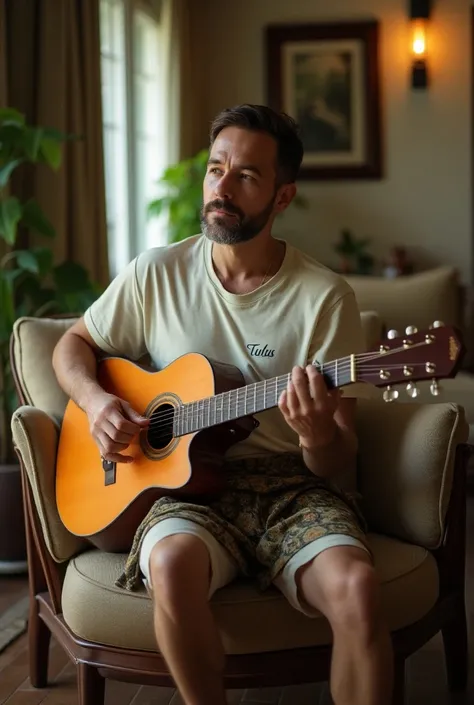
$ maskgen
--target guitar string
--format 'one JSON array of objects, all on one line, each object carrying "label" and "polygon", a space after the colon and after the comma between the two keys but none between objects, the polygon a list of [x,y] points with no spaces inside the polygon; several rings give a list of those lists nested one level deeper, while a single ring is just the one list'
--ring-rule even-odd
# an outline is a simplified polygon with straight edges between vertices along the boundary
[{"label": "guitar string", "polygon": [[[268,396],[283,393],[292,375],[278,377],[276,383],[267,384],[265,388],[243,393],[241,400],[236,393],[233,399],[229,398],[232,392],[237,392],[237,388],[205,399],[201,399],[179,405],[171,409],[164,410],[151,416],[151,421],[147,429],[154,428],[158,425],[175,417],[185,421],[202,416],[204,412],[223,413],[226,405],[233,409],[245,404],[256,406],[261,402],[266,400]],[[381,368],[377,365],[363,368],[365,373],[379,372]],[[401,368],[396,364],[384,365],[383,369],[388,371]],[[414,368],[424,367],[426,363],[418,362],[407,366]],[[427,373],[427,379],[436,377],[435,372],[431,374]],[[213,400],[220,399],[220,404]],[[406,382],[411,381],[407,375]],[[254,386],[261,385],[257,381]],[[211,403],[215,405],[211,410]],[[244,386],[238,389],[245,389]],[[389,379],[386,384],[390,384]]]},{"label": "guitar string", "polygon": [[[171,423],[161,423],[153,426],[150,424],[148,428],[143,430],[144,434],[153,428],[152,438],[154,442],[158,441],[169,436],[171,430],[171,435],[175,438],[199,431],[200,429],[187,429],[181,433],[175,433],[175,428],[171,429]],[[202,428],[207,428],[226,423],[232,420],[236,420],[234,416],[232,419],[213,420],[209,426],[204,424],[204,413],[208,411],[204,408],[190,414],[186,415],[181,419],[182,425],[188,427],[190,423],[195,421],[200,422],[201,415],[203,424]],[[243,412],[240,418],[257,413],[266,409],[265,408],[247,412]],[[237,405],[233,404],[231,409],[237,413]],[[407,376],[406,381],[407,385],[411,380]],[[374,367],[374,371],[379,371],[380,367]],[[388,379],[386,387],[390,385],[390,381]],[[222,409],[216,409],[218,415]],[[262,396],[258,401],[262,401],[265,398]],[[417,363],[417,365],[425,365],[425,363]],[[386,365],[383,369],[389,369]],[[171,416],[174,414],[171,411]],[[217,415],[213,412],[215,417]],[[393,367],[399,367],[394,365]]]},{"label": "guitar string", "polygon": [[[148,430],[168,419],[182,414],[185,408],[189,409],[185,415],[185,420],[199,415],[204,408],[209,406],[212,399],[220,398],[227,403],[228,398],[232,393],[237,397],[237,388],[204,399],[192,401],[152,415]],[[286,384],[290,379],[291,373],[268,380],[256,382],[246,387],[260,387],[256,393],[254,388],[253,399],[261,401],[269,392],[274,393],[271,387]],[[386,353],[374,353],[374,351],[353,356],[358,360],[362,358],[368,358],[363,362],[369,362],[380,358],[387,359],[391,353],[406,352],[406,348],[402,347],[397,349],[393,349]],[[352,363],[350,357],[343,358],[344,362],[337,363],[337,375],[350,370]],[[336,371],[336,361],[330,361],[323,366],[329,371]],[[382,365],[383,369],[400,368],[400,363],[390,363]],[[369,367],[365,366],[363,371],[373,371],[381,369],[380,365]],[[417,347],[431,345],[425,341],[410,346],[410,350]],[[417,362],[411,364],[407,362],[404,366],[410,367],[424,365],[426,362]],[[202,403],[202,409],[191,409],[191,405]],[[233,403],[237,404],[237,398]]]},{"label": "guitar string", "polygon": [[[177,423],[188,423],[195,420],[204,422],[204,415],[212,416],[213,420],[209,425],[232,420],[235,413],[243,407],[242,416],[249,415],[265,410],[266,403],[277,394],[279,399],[286,386],[282,379],[279,385],[273,385],[266,390],[240,399],[237,396],[233,399],[222,397],[222,404],[215,404],[212,408],[210,402],[203,401],[201,406],[196,406],[197,402],[190,402],[159,413],[151,417],[151,421],[146,430],[154,430],[161,426],[169,426],[171,421],[176,419]],[[391,384],[410,383],[410,375],[404,379],[394,382],[389,379],[383,380],[387,386]],[[378,366],[367,370],[368,374],[381,371]],[[427,373],[426,379],[437,378],[435,373]],[[384,370],[389,371],[399,366],[384,366]],[[424,366],[424,363],[418,363],[410,367]],[[219,416],[223,417],[221,421],[214,420]],[[258,408],[263,401],[264,405],[262,408]],[[279,403],[275,400],[274,407]],[[227,412],[231,413],[227,419]],[[247,412],[247,406],[251,407]]]},{"label": "guitar string", "polygon": [[[171,434],[175,438],[190,434],[198,431],[202,429],[226,423],[232,420],[236,420],[236,418],[218,420],[214,418],[209,426],[204,423],[204,412],[208,411],[204,408],[185,416],[181,420],[183,426],[183,433],[176,433],[174,427],[172,430],[170,423],[162,423],[152,426],[152,423],[147,429],[143,429],[144,434],[153,428],[152,441],[157,442]],[[240,418],[257,413],[266,409],[256,409],[253,411],[245,411],[239,416]],[[194,429],[191,422],[195,421],[200,422],[200,415],[202,418],[202,427]],[[213,411],[214,417],[216,417],[222,409],[217,409],[215,414]],[[232,410],[237,413],[237,405],[234,404]],[[406,381],[407,385],[411,380],[407,376]],[[376,367],[373,371],[379,371],[380,367]],[[391,385],[388,379],[386,386]],[[424,366],[425,363],[416,363]],[[262,401],[263,397],[258,400]],[[173,418],[173,426],[175,425]],[[186,426],[186,430],[184,430],[184,426]],[[189,430],[188,426],[192,427]]]}]

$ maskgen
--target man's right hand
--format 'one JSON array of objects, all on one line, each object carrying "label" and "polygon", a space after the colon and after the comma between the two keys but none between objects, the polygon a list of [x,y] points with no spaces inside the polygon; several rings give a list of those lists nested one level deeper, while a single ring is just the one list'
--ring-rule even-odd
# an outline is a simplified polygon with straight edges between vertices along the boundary
[{"label": "man's right hand", "polygon": [[132,440],[143,428],[147,428],[150,421],[147,417],[143,417],[132,408],[129,403],[113,395],[105,393],[97,395],[88,404],[85,410],[89,420],[91,433],[104,459],[112,462],[123,463],[133,462],[132,456],[122,455],[121,451],[125,450],[130,444]]}]

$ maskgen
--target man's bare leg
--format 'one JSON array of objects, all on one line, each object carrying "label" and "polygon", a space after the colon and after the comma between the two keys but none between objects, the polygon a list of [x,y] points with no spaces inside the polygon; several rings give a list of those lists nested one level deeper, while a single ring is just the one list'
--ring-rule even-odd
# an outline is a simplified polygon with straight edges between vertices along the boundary
[{"label": "man's bare leg", "polygon": [[222,677],[225,655],[209,604],[208,595],[210,580],[210,559],[208,549],[200,538],[186,534],[176,534],[160,540],[153,549],[150,558],[150,574],[153,592],[155,633],[159,648],[165,659],[179,691],[186,705],[225,705],[226,700]]},{"label": "man's bare leg", "polygon": [[320,610],[328,619],[332,627],[334,642],[331,671],[331,692],[335,705],[389,705],[392,699],[393,687],[393,655],[390,635],[382,619],[380,611],[378,583],[368,554],[358,547],[340,547],[327,549],[297,572],[297,583],[301,597],[310,605]]}]

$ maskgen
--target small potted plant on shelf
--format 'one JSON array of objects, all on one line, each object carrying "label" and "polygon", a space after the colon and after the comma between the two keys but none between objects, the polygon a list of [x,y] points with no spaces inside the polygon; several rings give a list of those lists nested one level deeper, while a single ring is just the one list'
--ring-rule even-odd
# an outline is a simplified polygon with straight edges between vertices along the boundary
[{"label": "small potted plant on shelf", "polygon": [[[34,198],[23,202],[13,194],[11,186],[12,175],[19,169],[42,163],[55,170],[59,168],[62,156],[61,143],[69,137],[55,130],[27,124],[24,116],[13,108],[0,109],[0,574],[20,572],[26,568],[26,554],[20,472],[12,445],[10,428],[11,416],[18,404],[10,366],[9,344],[14,322],[21,316],[40,316],[47,313],[80,313],[98,296],[98,288],[90,281],[87,271],[77,263],[71,262],[54,263],[52,250],[45,245],[33,245],[33,233],[53,239],[56,231]],[[16,248],[19,230],[29,234],[28,239],[31,246],[27,248]]]},{"label": "small potted plant on shelf", "polygon": [[344,275],[369,275],[373,274],[375,259],[368,251],[370,240],[365,238],[359,239],[354,236],[351,231],[347,229],[342,229],[340,240],[335,244],[334,248],[339,257],[339,264],[338,271]]}]

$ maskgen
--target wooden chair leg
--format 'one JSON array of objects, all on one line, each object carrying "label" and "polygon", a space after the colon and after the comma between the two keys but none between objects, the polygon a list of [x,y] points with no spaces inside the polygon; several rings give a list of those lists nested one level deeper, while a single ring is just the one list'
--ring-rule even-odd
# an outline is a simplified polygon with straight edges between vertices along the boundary
[{"label": "wooden chair leg", "polygon": [[394,687],[393,694],[392,705],[405,705],[405,680],[406,676],[405,671],[405,660],[403,659],[396,658],[394,666]]},{"label": "wooden chair leg", "polygon": [[30,606],[28,630],[30,682],[34,688],[45,688],[48,683],[48,674],[49,652],[51,633],[49,629],[40,617],[38,613],[37,602],[33,599]]},{"label": "wooden chair leg", "polygon": [[79,662],[77,671],[78,675],[78,685],[79,705],[104,705],[105,699],[105,679],[101,676],[96,668],[82,662]]},{"label": "wooden chair leg", "polygon": [[466,690],[468,677],[468,638],[466,614],[464,596],[459,598],[454,617],[450,622],[443,627],[442,634],[444,645],[445,659],[449,689],[453,692]]}]

